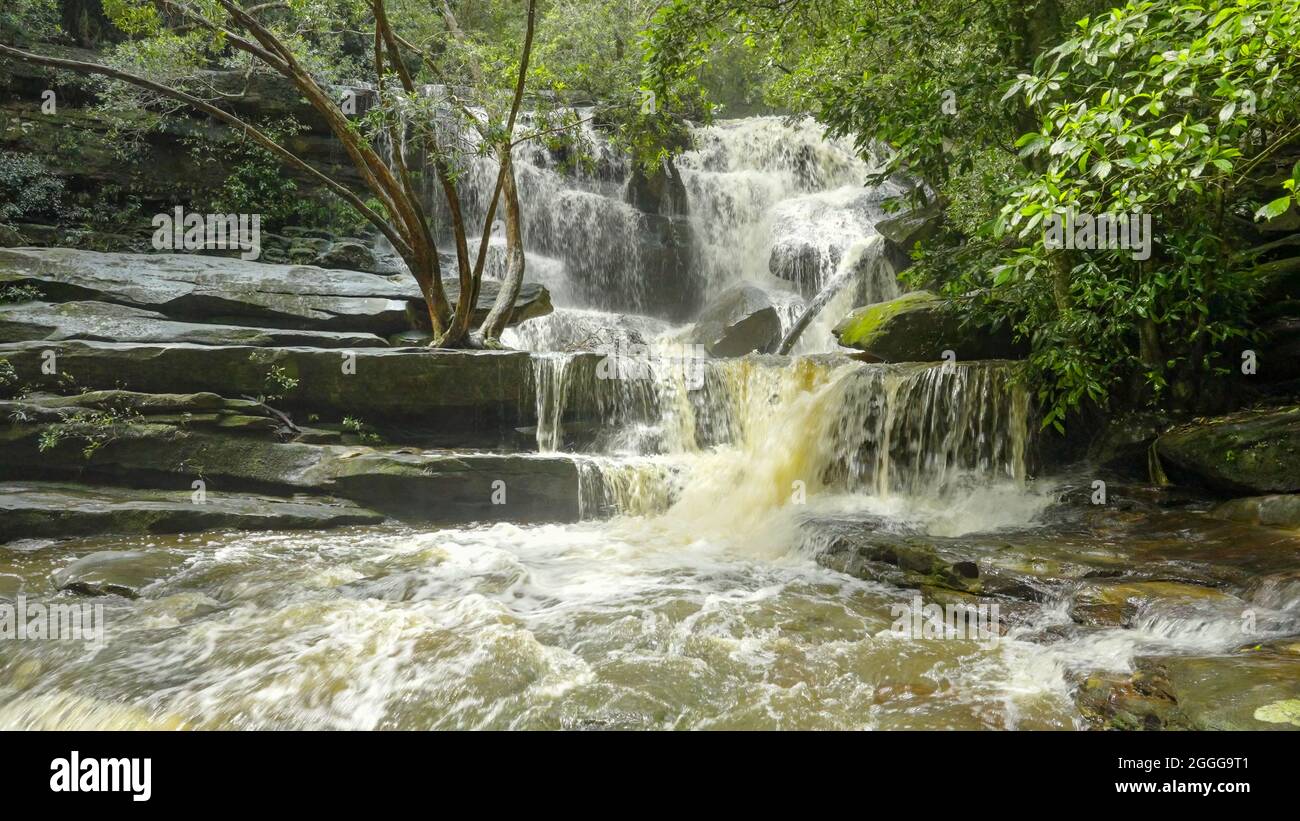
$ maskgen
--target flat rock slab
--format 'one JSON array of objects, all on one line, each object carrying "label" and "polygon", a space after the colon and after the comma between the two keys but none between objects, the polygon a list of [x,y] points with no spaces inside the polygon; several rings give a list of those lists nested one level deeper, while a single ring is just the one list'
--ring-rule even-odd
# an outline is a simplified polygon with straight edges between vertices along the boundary
[{"label": "flat rock slab", "polygon": [[157,311],[172,317],[240,317],[283,328],[362,331],[384,335],[408,328],[407,302],[421,297],[414,279],[386,278],[366,273],[264,263],[204,255],[104,253],[63,248],[22,248],[0,250],[0,282],[35,286],[45,299],[56,301],[88,300],[110,302]]},{"label": "flat rock slab", "polygon": [[[385,336],[411,329],[425,313],[419,287],[409,275],[388,277],[348,270],[276,264],[205,255],[107,253],[64,248],[0,248],[0,283],[37,287],[43,299],[56,302],[87,301],[107,302],[159,312],[169,317],[292,329],[362,332]],[[551,311],[549,295],[541,285],[525,283],[516,301],[515,322]],[[496,283],[485,280],[476,303],[475,322],[481,321],[496,298]],[[453,278],[443,283],[454,305],[460,289]]]},{"label": "flat rock slab", "polygon": [[[69,378],[80,389],[108,390],[117,388],[145,393],[213,392],[229,397],[280,394],[275,406],[343,416],[350,415],[369,421],[400,419],[464,430],[528,424],[535,414],[531,358],[528,353],[503,351],[435,351],[428,349],[364,349],[345,351],[308,348],[268,348],[183,344],[161,345],[96,342],[31,342],[0,345],[0,359],[8,359],[20,383],[32,389],[62,392]],[[287,391],[268,379],[275,369],[297,383]],[[50,360],[47,351],[54,351],[57,374],[44,374],[42,366]]]},{"label": "flat rock slab", "polygon": [[190,343],[206,345],[264,346],[305,346],[346,349],[389,346],[387,341],[375,334],[350,332],[279,329],[175,321],[160,313],[140,308],[104,302],[75,301],[62,303],[30,302],[15,304],[0,304],[0,342],[18,342],[36,340],[62,341],[67,340],[146,343]]},{"label": "flat rock slab", "polygon": [[[327,445],[277,441],[267,437],[164,424],[128,423],[117,426],[88,459],[79,441],[63,441],[43,452],[39,448],[42,425],[18,424],[0,428],[0,478],[18,480],[35,474],[62,479],[98,479],[184,486],[201,477],[206,483],[209,500],[223,497],[227,491],[254,488],[278,494],[313,493],[345,498],[375,510],[410,521],[458,523],[476,521],[559,522],[576,521],[579,516],[579,475],[577,465],[569,457],[522,454],[460,453],[403,448]],[[39,537],[36,521],[9,526],[8,539]],[[109,527],[97,525],[86,532],[105,532]]]},{"label": "flat rock slab", "polygon": [[346,525],[375,524],[385,520],[382,515],[350,502],[326,497],[306,497],[283,498],[239,493],[207,493],[201,503],[195,501],[191,491],[157,490],[96,486],[57,482],[18,482],[0,482],[0,542],[28,538],[55,538],[103,534],[175,533],[219,529],[261,530],[326,528]]}]

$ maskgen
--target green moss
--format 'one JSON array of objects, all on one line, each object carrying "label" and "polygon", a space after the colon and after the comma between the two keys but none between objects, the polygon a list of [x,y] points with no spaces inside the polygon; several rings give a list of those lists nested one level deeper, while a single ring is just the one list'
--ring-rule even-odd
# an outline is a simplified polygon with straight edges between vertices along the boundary
[{"label": "green moss", "polygon": [[891,301],[869,305],[854,312],[843,322],[839,336],[840,344],[852,347],[860,347],[869,344],[891,319],[903,313],[926,308],[943,300],[928,291],[917,291],[902,296]]}]

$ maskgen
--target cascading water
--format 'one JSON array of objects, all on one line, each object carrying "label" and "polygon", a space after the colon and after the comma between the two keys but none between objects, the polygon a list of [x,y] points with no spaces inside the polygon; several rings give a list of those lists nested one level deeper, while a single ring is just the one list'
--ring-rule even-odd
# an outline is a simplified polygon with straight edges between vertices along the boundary
[{"label": "cascading water", "polygon": [[[827,358],[711,360],[677,360],[653,357],[628,361],[612,356],[536,358],[539,450],[560,451],[570,442],[608,457],[661,457],[651,469],[661,476],[663,459],[676,459],[681,467],[671,476],[675,486],[655,493],[662,501],[693,493],[707,499],[754,492],[743,508],[750,512],[781,506],[799,481],[810,491],[936,496],[966,480],[1023,482],[1030,468],[1032,423],[1026,391],[1013,385],[1010,363],[975,363],[916,366],[866,365]],[[580,435],[597,419],[600,425],[597,437]],[[644,512],[644,502],[629,498],[623,506]],[[569,424],[578,425],[579,435],[565,435]],[[625,461],[616,468],[621,472],[633,469]]]},{"label": "cascading water", "polygon": [[[756,117],[695,129],[695,148],[677,159],[685,183],[696,240],[698,270],[713,294],[735,281],[749,281],[777,292],[792,289],[810,299],[834,278],[843,263],[854,265],[853,250],[875,235],[874,224],[884,217],[883,202],[905,192],[895,183],[867,189],[862,185],[871,170],[848,141],[826,139],[823,129],[809,118],[792,122],[776,117]],[[886,291],[863,294],[865,304],[896,296],[895,283],[871,283]]]},{"label": "cascading water", "polygon": [[[828,327],[848,308],[895,297],[900,289],[873,224],[885,216],[884,202],[905,192],[900,184],[863,187],[870,169],[847,140],[828,140],[815,121],[760,116],[692,129],[694,147],[663,168],[654,184],[612,147],[584,109],[575,144],[558,150],[536,139],[518,145],[514,163],[524,215],[527,279],[547,286],[557,311],[513,330],[506,341],[529,351],[546,352],[606,349],[611,341],[652,342],[668,334],[671,325],[692,319],[706,301],[739,282],[761,287],[781,316],[783,333],[792,327],[812,300],[826,306],[822,323],[805,333],[796,352],[810,353],[835,349]],[[475,157],[457,177],[469,226],[480,225],[496,181],[497,165],[490,157]],[[437,224],[447,225],[445,201],[427,173],[425,198]],[[503,269],[503,239],[494,233],[486,273],[497,278]],[[472,151],[479,138],[471,131],[455,130],[454,135]],[[521,133],[534,126],[526,119]]]},{"label": "cascading water", "polygon": [[[689,216],[634,206],[635,174],[590,131],[599,161],[574,171],[541,147],[528,147],[517,160],[526,212],[529,278],[547,283],[560,310],[511,330],[508,342],[532,351],[538,451],[576,463],[582,521],[570,524],[492,524],[437,529],[390,525],[301,534],[214,532],[185,536],[102,537],[0,553],[0,594],[53,602],[69,595],[51,580],[75,558],[106,549],[136,557],[139,598],[106,597],[107,640],[90,649],[59,642],[7,642],[0,660],[0,728],[1082,728],[1072,691],[1083,674],[1130,671],[1141,653],[1229,653],[1241,640],[1240,613],[1250,607],[1260,642],[1300,632],[1300,573],[1278,558],[1275,575],[1244,585],[1234,559],[1247,544],[1274,558],[1297,552],[1292,537],[1176,511],[1131,512],[1096,523],[1092,504],[1065,508],[1058,485],[1035,478],[1034,413],[1008,362],[869,365],[834,355],[713,360],[672,344],[673,302],[745,281],[768,291],[789,330],[811,302],[822,304],[794,351],[829,349],[827,324],[854,304],[892,297],[898,288],[874,225],[894,188],[862,189],[865,167],[846,144],[826,140],[813,123],[754,118],[696,129],[697,147],[679,161]],[[915,640],[892,632],[894,616],[959,559],[1019,615],[997,642]],[[1154,555],[1176,571],[1210,580],[1196,597],[1144,605],[1124,624],[1080,626],[1071,614],[1089,586],[1104,585]],[[846,534],[890,550],[925,549],[886,563],[886,573],[921,575],[904,587],[821,567],[813,555]],[[471,212],[495,171],[485,159],[464,171]],[[1181,585],[1137,575],[1137,582],[1178,591]]]}]

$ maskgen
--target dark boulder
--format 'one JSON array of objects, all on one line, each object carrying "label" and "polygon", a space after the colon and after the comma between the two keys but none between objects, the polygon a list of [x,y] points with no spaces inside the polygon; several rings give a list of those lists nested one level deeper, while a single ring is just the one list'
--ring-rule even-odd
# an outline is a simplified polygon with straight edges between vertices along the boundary
[{"label": "dark boulder", "polygon": [[1193,422],[1158,437],[1155,446],[1162,465],[1171,479],[1193,481],[1226,493],[1267,494],[1300,492],[1300,407],[1290,407],[1249,411]]},{"label": "dark boulder", "polygon": [[701,345],[711,357],[734,357],[753,352],[765,353],[770,351],[780,342],[781,332],[780,316],[767,294],[761,289],[751,285],[739,284],[726,290],[707,306],[691,328],[678,337],[684,344]]}]

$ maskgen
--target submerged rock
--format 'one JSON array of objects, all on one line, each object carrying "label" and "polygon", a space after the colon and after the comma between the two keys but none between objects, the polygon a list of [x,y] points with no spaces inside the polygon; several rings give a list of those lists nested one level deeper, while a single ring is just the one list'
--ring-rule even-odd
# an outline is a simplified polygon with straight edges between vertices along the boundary
[{"label": "submerged rock", "polygon": [[88,596],[102,596],[115,595],[133,599],[138,598],[144,588],[170,575],[183,562],[179,556],[162,551],[99,551],[82,557],[54,573],[52,580],[56,589],[73,592]]},{"label": "submerged rock", "polygon": [[1170,478],[1193,480],[1217,490],[1233,493],[1270,494],[1300,492],[1300,406],[1258,411],[1249,411],[1191,423],[1157,438],[1155,448]]},{"label": "submerged rock", "polygon": [[841,345],[864,351],[877,361],[892,362],[931,362],[943,359],[945,351],[952,351],[958,360],[999,359],[1015,359],[1022,353],[1006,328],[992,332],[964,324],[962,316],[944,299],[926,291],[916,291],[894,299],[857,309],[834,328],[833,332]]},{"label": "submerged rock", "polygon": [[57,538],[102,534],[175,533],[219,529],[260,530],[285,529],[313,529],[383,522],[384,516],[350,502],[332,498],[299,496],[287,498],[214,491],[197,503],[190,490],[157,490],[47,482],[17,481],[0,483],[0,542],[23,538]]},{"label": "submerged rock", "polygon": [[1295,529],[1300,528],[1300,494],[1288,494],[1244,498],[1230,501],[1217,506],[1211,513],[1216,516],[1232,520],[1272,527],[1289,528]]},{"label": "submerged rock", "polygon": [[749,284],[739,284],[726,290],[706,307],[692,327],[678,338],[684,343],[702,345],[709,355],[717,357],[738,357],[752,352],[767,353],[780,342],[781,320],[776,308],[763,290]]},{"label": "submerged rock", "polygon": [[1074,596],[1068,613],[1075,622],[1091,626],[1104,627],[1131,627],[1139,617],[1192,618],[1239,620],[1247,606],[1244,601],[1214,588],[1171,581],[1129,581],[1116,582],[1092,582],[1087,584]]},{"label": "submerged rock", "polygon": [[846,523],[824,522],[813,526],[817,530],[815,558],[819,565],[865,580],[885,582],[907,588],[945,590],[966,594],[977,594],[983,591],[978,564],[970,560],[950,561],[940,556],[935,544],[943,540],[916,534],[894,532],[865,523]]}]

